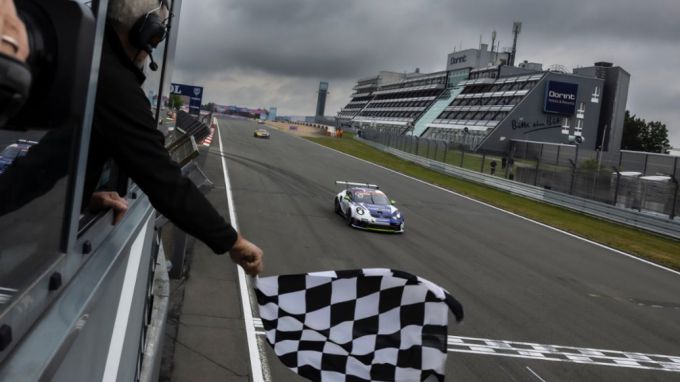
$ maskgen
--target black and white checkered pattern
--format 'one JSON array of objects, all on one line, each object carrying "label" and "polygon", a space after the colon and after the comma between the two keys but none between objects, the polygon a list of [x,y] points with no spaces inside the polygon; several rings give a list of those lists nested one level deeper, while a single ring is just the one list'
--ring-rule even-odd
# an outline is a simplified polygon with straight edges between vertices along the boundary
[{"label": "black and white checkered pattern", "polygon": [[278,276],[256,279],[256,290],[262,322],[268,341],[281,361],[296,373],[311,380],[319,381],[443,381],[447,349],[448,309],[452,311],[459,322],[463,317],[462,305],[442,288],[426,280],[404,272],[385,269],[364,269],[360,270],[322,272],[296,275]]},{"label": "black and white checkered pattern", "polygon": [[502,340],[456,336],[448,336],[448,351],[452,352],[498,356],[584,364],[631,368],[680,372],[680,356],[619,351],[615,350],[587,348]]}]

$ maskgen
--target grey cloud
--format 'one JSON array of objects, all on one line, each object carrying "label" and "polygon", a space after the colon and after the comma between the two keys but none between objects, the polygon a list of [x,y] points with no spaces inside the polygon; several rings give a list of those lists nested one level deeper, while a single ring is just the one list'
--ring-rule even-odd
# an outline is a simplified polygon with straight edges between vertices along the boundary
[{"label": "grey cloud", "polygon": [[[581,0],[565,1],[529,0],[184,0],[176,62],[179,76],[205,82],[208,89],[215,86],[214,94],[230,98],[229,102],[256,106],[279,105],[283,114],[311,114],[314,109],[314,92],[319,80],[331,80],[331,90],[326,114],[334,114],[348,100],[354,80],[384,70],[406,71],[419,67],[424,71],[444,70],[446,54],[462,43],[463,49],[476,46],[482,33],[487,44],[493,29],[497,30],[502,47],[510,46],[512,20],[523,21],[523,31],[520,37],[518,58],[550,64],[562,64],[570,68],[602,60],[611,61],[627,69],[633,77],[628,108],[647,119],[665,119],[680,146],[680,128],[675,121],[680,119],[679,107],[667,104],[680,84],[673,70],[680,66],[680,24],[675,20],[680,12],[680,0]],[[291,96],[287,91],[301,92]]]}]

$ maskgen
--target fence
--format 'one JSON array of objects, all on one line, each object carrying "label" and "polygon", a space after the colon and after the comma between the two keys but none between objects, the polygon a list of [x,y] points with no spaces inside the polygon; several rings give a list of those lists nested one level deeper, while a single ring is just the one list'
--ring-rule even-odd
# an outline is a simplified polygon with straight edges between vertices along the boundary
[{"label": "fence", "polygon": [[680,194],[678,184],[680,177],[680,157],[649,153],[623,151],[613,157],[597,151],[580,150],[578,146],[513,140],[509,142],[507,152],[470,151],[468,144],[401,135],[394,130],[362,129],[360,133],[362,138],[408,153],[470,170],[516,181],[546,189],[645,213],[664,215],[672,219],[680,213]]}]

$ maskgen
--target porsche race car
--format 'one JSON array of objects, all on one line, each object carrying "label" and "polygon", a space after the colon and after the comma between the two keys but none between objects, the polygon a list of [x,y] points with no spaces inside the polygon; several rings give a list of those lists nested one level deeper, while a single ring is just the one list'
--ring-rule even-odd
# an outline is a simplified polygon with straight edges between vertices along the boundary
[{"label": "porsche race car", "polygon": [[254,137],[259,138],[270,138],[270,132],[265,129],[256,129],[254,133]]},{"label": "porsche race car", "polygon": [[334,202],[335,212],[343,216],[349,225],[353,227],[362,229],[385,232],[404,232],[404,218],[391,200],[381,191],[377,185],[371,184],[340,181],[336,181],[336,184],[345,186],[345,189],[336,195]]}]

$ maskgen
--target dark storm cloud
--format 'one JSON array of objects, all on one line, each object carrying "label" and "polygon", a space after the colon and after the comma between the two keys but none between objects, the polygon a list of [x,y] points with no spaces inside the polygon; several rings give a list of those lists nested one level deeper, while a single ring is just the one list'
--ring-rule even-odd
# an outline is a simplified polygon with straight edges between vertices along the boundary
[{"label": "dark storm cloud", "polygon": [[473,45],[481,32],[488,38],[492,29],[498,29],[500,42],[507,47],[511,44],[510,28],[513,20],[524,20],[525,30],[521,37],[520,45],[537,47],[563,43],[568,40],[599,40],[602,44],[634,41],[642,43],[646,40],[665,41],[676,44],[680,35],[680,24],[675,19],[680,12],[680,2],[673,0],[634,1],[630,0],[586,0],[564,1],[529,0],[444,1],[358,0],[209,0],[197,1],[184,1],[181,48],[178,64],[181,68],[192,67],[199,70],[218,70],[231,67],[251,68],[267,72],[305,77],[350,78],[367,69],[386,68],[402,69],[433,61],[417,59],[421,55],[435,53],[440,46],[450,50],[462,40],[465,47]]},{"label": "dark storm cloud", "polygon": [[[183,9],[182,34],[180,41],[181,53],[178,57],[178,66],[183,69],[191,67],[198,70],[221,70],[227,68],[246,68],[284,75],[305,77],[344,78],[354,78],[357,73],[370,72],[384,68],[398,70],[410,69],[420,61],[417,57],[431,57],[433,41],[422,41],[422,32],[435,32],[434,25],[428,25],[427,13],[415,2],[398,0],[389,2],[294,0],[264,1],[260,0],[227,2],[206,0],[200,8]],[[201,24],[185,28],[185,18],[189,18]],[[442,67],[445,58],[436,57]],[[413,64],[401,64],[410,60]]]},{"label": "dark storm cloud", "polygon": [[[334,114],[347,100],[355,79],[376,74],[380,70],[409,71],[419,66],[423,71],[443,70],[447,54],[460,45],[464,48],[476,47],[481,34],[488,44],[492,30],[497,29],[501,47],[510,47],[512,22],[516,20],[524,22],[519,42],[518,59],[565,66],[569,69],[602,60],[622,66],[632,74],[629,104],[631,110],[648,119],[666,118],[670,127],[680,119],[679,107],[667,104],[676,98],[680,81],[674,71],[680,64],[680,1],[676,0],[511,0],[189,0],[184,0],[181,14],[180,37],[176,62],[180,78],[216,84],[207,94],[230,99],[232,103],[259,102],[253,107],[276,103],[285,114],[308,114],[314,111],[313,90],[320,79],[331,81],[331,94],[327,108],[328,114]],[[284,91],[307,91],[310,96],[275,94]],[[677,124],[673,142],[680,146],[680,128]]]}]

